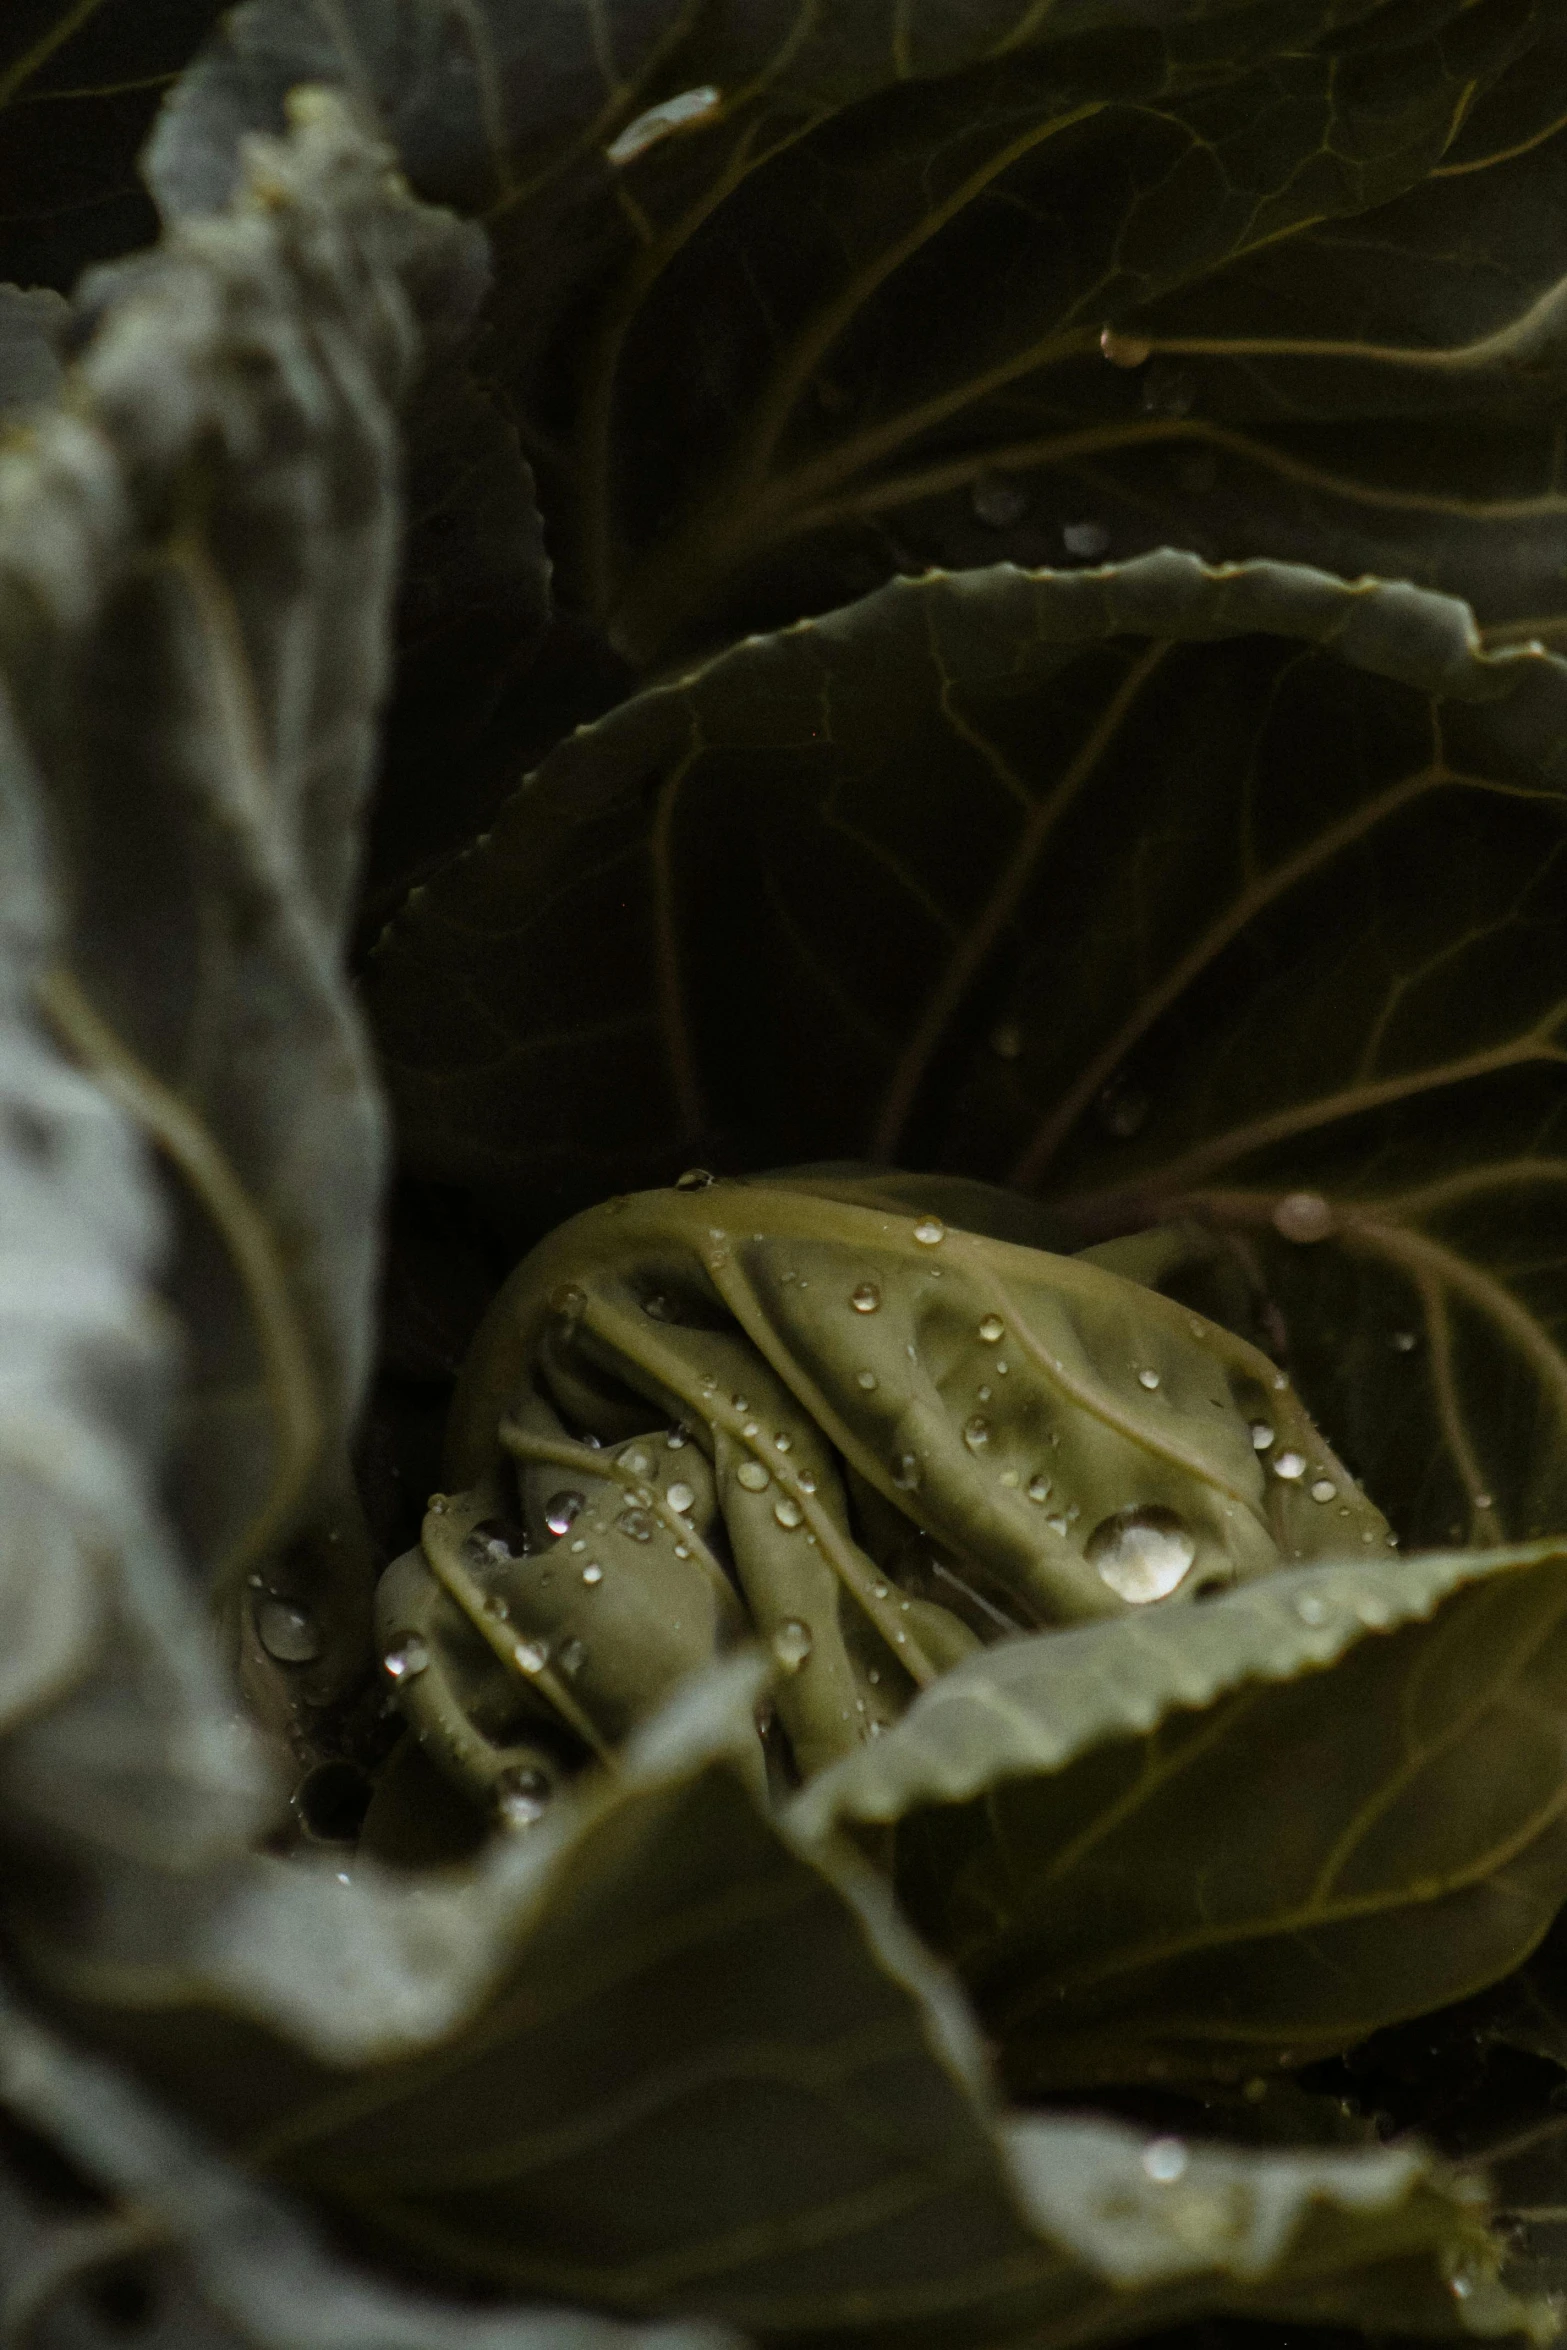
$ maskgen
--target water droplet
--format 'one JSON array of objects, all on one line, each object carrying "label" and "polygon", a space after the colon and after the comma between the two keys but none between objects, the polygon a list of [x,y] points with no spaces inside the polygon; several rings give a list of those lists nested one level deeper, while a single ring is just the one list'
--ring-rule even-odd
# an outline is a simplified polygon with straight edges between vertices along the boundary
[{"label": "water droplet", "polygon": [[1104,1583],[1121,1597],[1134,1604],[1145,1604],[1165,1597],[1181,1583],[1197,1555],[1195,1541],[1177,1514],[1163,1507],[1147,1506],[1123,1510],[1102,1521],[1090,1536],[1085,1553]]},{"label": "water droplet", "polygon": [[991,1425],[988,1419],[979,1413],[970,1417],[963,1427],[964,1442],[973,1452],[987,1448],[991,1437]]},{"label": "water droplet", "polygon": [[1064,1537],[1068,1532],[1068,1521],[1064,1514],[1057,1512],[1047,1516],[1045,1523],[1048,1530],[1057,1535]]},{"label": "water droplet", "polygon": [[1272,1464],[1276,1475],[1282,1480],[1295,1481],[1303,1477],[1307,1464],[1303,1454],[1288,1448],[1277,1455]]},{"label": "water droplet", "polygon": [[868,1369],[862,1369],[857,1375],[857,1384],[864,1392],[871,1392],[877,1389],[878,1383],[876,1375]]},{"label": "water droplet", "polygon": [[736,1472],[737,1482],[748,1491],[759,1492],[766,1488],[770,1481],[769,1470],[759,1462],[748,1460],[740,1465]]},{"label": "water droplet", "polygon": [[971,490],[971,507],[977,520],[991,528],[1007,528],[1016,524],[1026,514],[1030,502],[1028,494],[1021,485],[1005,477],[992,474],[981,474],[974,480]]},{"label": "water droplet", "polygon": [[905,1452],[895,1457],[891,1470],[892,1482],[900,1490],[915,1490],[921,1481],[921,1464],[918,1456],[912,1452]]},{"label": "water droplet", "polygon": [[1261,1420],[1250,1422],[1250,1435],[1253,1446],[1259,1453],[1268,1450],[1275,1442],[1275,1431],[1269,1423]]},{"label": "water droplet", "polygon": [[1022,1028],[1015,1022],[1002,1022],[992,1032],[989,1040],[991,1049],[1000,1059],[1011,1060],[1020,1057],[1024,1048],[1024,1038]]},{"label": "water droplet", "polygon": [[737,1412],[744,1413],[750,1409],[748,1399],[741,1394],[735,1392],[731,1397],[732,1405]]},{"label": "water droplet", "polygon": [[706,1168],[693,1167],[684,1171],[676,1180],[674,1188],[683,1192],[697,1191],[710,1187],[716,1180],[714,1174]]},{"label": "water droplet", "polygon": [[320,1656],[323,1638],[312,1614],[296,1603],[270,1596],[258,1602],[255,1609],[256,1628],[263,1648],[277,1661],[295,1664],[312,1662]]},{"label": "water droplet", "polygon": [[1005,1334],[1005,1325],[1001,1317],[990,1313],[982,1319],[978,1325],[978,1335],[981,1341],[987,1345],[998,1343]]},{"label": "water droplet", "polygon": [[775,1449],[782,1453],[788,1453],[793,1447],[793,1437],[787,1432],[779,1432],[772,1438]]},{"label": "water droplet", "polygon": [[1003,1376],[1009,1375],[1009,1363],[1004,1359],[998,1359],[995,1365],[996,1375]]},{"label": "water droplet", "polygon": [[448,1507],[448,1497],[444,1494],[438,1493],[430,1496],[427,1503],[428,1514],[438,1515],[445,1514]]},{"label": "water droplet", "polygon": [[638,1507],[631,1507],[621,1512],[615,1522],[618,1531],[634,1541],[645,1543],[651,1540],[655,1531],[655,1521],[646,1511]]},{"label": "water droplet", "polygon": [[666,1450],[673,1452],[684,1449],[689,1440],[690,1430],[682,1423],[678,1423],[667,1432],[665,1439]]},{"label": "water droplet", "polygon": [[1337,1487],[1332,1481],[1326,1478],[1318,1478],[1310,1487],[1311,1497],[1315,1503],[1324,1504],[1331,1501],[1336,1497]]},{"label": "water droplet", "polygon": [[1321,1625],[1327,1618],[1327,1605],[1319,1595],[1308,1593],[1297,1595],[1294,1603],[1295,1611],[1300,1620],[1309,1626]]},{"label": "water droplet", "polygon": [[490,1593],[482,1603],[483,1613],[503,1623],[509,1619],[510,1609],[507,1599],[500,1593]]},{"label": "water droplet", "polygon": [[1160,1374],[1152,1369],[1144,1368],[1138,1372],[1138,1380],[1140,1385],[1151,1392],[1158,1389],[1161,1383]]},{"label": "water droplet", "polygon": [[1149,2179],[1161,2184],[1173,2183],[1184,2175],[1189,2165],[1189,2153],[1184,2143],[1176,2137],[1161,2137],[1152,2141],[1145,2147],[1141,2159],[1142,2168]]},{"label": "water droplet", "polygon": [[549,1301],[551,1310],[560,1315],[570,1318],[580,1315],[586,1304],[586,1294],[579,1285],[567,1282],[560,1285],[552,1292]]},{"label": "water droplet", "polygon": [[537,1639],[518,1639],[513,1650],[513,1657],[520,1670],[531,1676],[543,1671],[549,1662],[549,1647],[547,1642]]},{"label": "water droplet", "polygon": [[1493,1498],[1489,1493],[1481,1492],[1473,1495],[1473,1506],[1478,1510],[1490,1510],[1494,1505]]},{"label": "water droplet", "polygon": [[1334,1212],[1323,1195],[1302,1191],[1289,1194],[1279,1200],[1273,1211],[1272,1220],[1275,1228],[1283,1238],[1302,1244],[1319,1242],[1330,1235],[1335,1225]]},{"label": "water droplet", "polygon": [[499,1774],[495,1788],[495,1798],[498,1815],[507,1827],[521,1829],[535,1824],[546,1812],[552,1792],[551,1783],[545,1773],[531,1766],[515,1766]]},{"label": "water droplet", "polygon": [[789,1618],[779,1625],[772,1637],[772,1650],[780,1665],[790,1673],[798,1671],[811,1655],[814,1645],[813,1636],[808,1625],[798,1618]]},{"label": "water droplet", "polygon": [[679,128],[704,116],[721,102],[721,91],[713,85],[701,85],[658,103],[639,114],[621,130],[612,143],[604,150],[606,159],[617,168],[623,168]]},{"label": "water droplet", "polygon": [[618,1465],[636,1478],[646,1478],[652,1474],[652,1462],[647,1452],[634,1444],[622,1450],[617,1457]]},{"label": "water droplet", "polygon": [[416,1677],[427,1669],[431,1660],[427,1644],[419,1634],[413,1633],[400,1636],[394,1645],[383,1657],[383,1668],[393,1681],[399,1683]]},{"label": "water droplet", "polygon": [[463,1545],[464,1556],[475,1566],[487,1570],[499,1568],[528,1554],[524,1530],[498,1518],[480,1521],[471,1529]]},{"label": "water droplet", "polygon": [[945,1226],[939,1218],[932,1215],[923,1217],[916,1222],[913,1228],[913,1236],[917,1243],[928,1246],[939,1244],[945,1238]]},{"label": "water droplet", "polygon": [[689,1484],[682,1482],[675,1482],[668,1487],[666,1497],[669,1504],[676,1512],[684,1514],[692,1509],[696,1498],[694,1490]]},{"label": "water droplet", "polygon": [[1105,1129],[1116,1139],[1128,1140],[1137,1134],[1146,1120],[1149,1107],[1148,1097],[1142,1090],[1123,1082],[1115,1082],[1105,1088],[1098,1097],[1096,1105],[1097,1113]]},{"label": "water droplet", "polygon": [[798,1484],[801,1491],[808,1495],[813,1495],[817,1489],[817,1482],[813,1473],[808,1470],[802,1470],[798,1477]]},{"label": "water droplet", "polygon": [[1049,1498],[1052,1488],[1050,1479],[1043,1474],[1036,1472],[1030,1479],[1025,1489],[1027,1498],[1036,1505],[1043,1505]]},{"label": "water droplet", "polygon": [[547,1501],[544,1514],[546,1526],[556,1536],[565,1535],[585,1506],[585,1498],[579,1490],[567,1489],[556,1493]]},{"label": "water droplet", "polygon": [[596,1561],[589,1561],[582,1567],[581,1576],[583,1583],[591,1587],[602,1582],[604,1573],[602,1565]]},{"label": "water droplet", "polygon": [[674,1318],[668,1297],[661,1293],[654,1293],[643,1300],[642,1309],[647,1318],[666,1323]]},{"label": "water droplet", "polygon": [[586,1660],[587,1650],[581,1639],[573,1636],[567,1639],[558,1652],[558,1663],[563,1672],[573,1677],[580,1672]]},{"label": "water droplet", "polygon": [[1141,404],[1146,414],[1181,418],[1189,413],[1196,400],[1197,384],[1195,375],[1190,369],[1155,360],[1141,383]]},{"label": "water droplet", "polygon": [[797,1528],[803,1521],[803,1511],[799,1503],[790,1496],[784,1495],[776,1499],[773,1506],[773,1515],[779,1525],[787,1529]]},{"label": "water droplet", "polygon": [[851,1293],[849,1302],[856,1311],[862,1314],[871,1314],[879,1309],[881,1302],[881,1293],[877,1284],[868,1280],[859,1284]]},{"label": "water droplet", "polygon": [[1149,358],[1152,346],[1146,338],[1105,325],[1099,338],[1102,355],[1111,365],[1124,369],[1134,369],[1143,365]]},{"label": "water droplet", "polygon": [[1412,1352],[1416,1348],[1417,1338],[1414,1332],[1406,1330],[1392,1332],[1389,1342],[1394,1351],[1402,1353]]},{"label": "water droplet", "polygon": [[1080,559],[1093,560],[1100,558],[1109,550],[1110,534],[1103,524],[1091,519],[1085,520],[1063,525],[1061,533],[1063,544],[1067,553]]}]

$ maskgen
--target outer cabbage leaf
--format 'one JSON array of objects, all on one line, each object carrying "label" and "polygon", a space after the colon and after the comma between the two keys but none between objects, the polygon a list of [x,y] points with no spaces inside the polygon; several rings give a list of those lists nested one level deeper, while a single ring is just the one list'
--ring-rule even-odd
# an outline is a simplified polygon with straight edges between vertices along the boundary
[{"label": "outer cabbage leaf", "polygon": [[1464,608],[1417,591],[1262,564],[1216,571],[1167,553],[1082,577],[995,571],[896,584],[834,616],[738,646],[578,731],[515,793],[486,837],[414,895],[372,959],[366,987],[407,1149],[424,1170],[479,1186],[543,1220],[620,1184],[666,1179],[688,1158],[741,1168],[840,1152],[1010,1180],[1037,1193],[1079,1244],[1186,1217],[1208,1229],[1212,1261],[1170,1274],[1165,1285],[1257,1339],[1294,1373],[1312,1417],[1410,1543],[1536,1535],[1566,1508],[1567,1363],[1562,1354],[1560,1077],[1567,984],[1556,880],[1566,835],[1567,669],[1544,653],[1481,654]]},{"label": "outer cabbage leaf", "polygon": [[373,99],[421,190],[484,211],[497,245],[496,356],[542,465],[553,534],[573,598],[636,660],[838,603],[922,562],[1051,561],[1185,543],[1216,560],[1264,555],[1404,575],[1467,597],[1488,623],[1552,628],[1562,612],[1553,420],[1563,381],[1556,221],[1562,206],[1564,32],[1550,8],[1513,1],[1142,7],[920,4],[822,13],[777,0],[715,12],[654,0],[541,12],[511,0],[451,12],[434,0],[353,0],[325,15],[301,0],[252,0],[182,83],[150,153],[160,203],[176,211],[222,200],[240,128],[269,121],[291,80],[333,76]]},{"label": "outer cabbage leaf", "polygon": [[136,2055],[265,2170],[312,2189],[405,2256],[517,2290],[646,2314],[677,2309],[801,2346],[851,2338],[877,2350],[973,2350],[1020,2333],[1043,2348],[1113,2337],[1204,2308],[1377,2317],[1397,2306],[1404,2329],[1461,2332],[1467,2309],[1445,2278],[1488,2254],[1480,2213],[1414,2150],[1192,2151],[1180,2180],[1160,2180],[1147,2132],[1093,2118],[999,2125],[966,2009],[854,1856],[795,1848],[747,1785],[755,1668],[745,1662],[690,1688],[629,1751],[624,1766],[456,1883],[408,1886],[362,1865],[346,1886],[327,1873],[251,1860],[171,1894],[145,1870],[108,1888],[91,1931],[58,1944],[32,1924],[27,1958],[89,2028]]},{"label": "outer cabbage leaf", "polygon": [[[419,299],[439,324],[473,306],[485,276],[478,232],[420,209],[389,183],[386,163],[322,103],[298,144],[258,147],[234,214],[177,231],[157,253],[97,276],[85,296],[95,329],[59,406],[42,411],[0,458],[0,647],[23,732],[44,777],[64,915],[46,1000],[58,1035],[159,1146],[176,1235],[161,1280],[186,1352],[165,1492],[197,1566],[231,1603],[313,1509],[347,1510],[338,1466],[367,1365],[383,1125],[378,1096],[340,966],[375,719],[385,685],[399,513],[394,405],[419,365]],[[360,1665],[350,1602],[367,1564],[347,1540],[323,1600],[315,1697]]]},{"label": "outer cabbage leaf", "polygon": [[1242,2076],[1340,2051],[1382,2026],[1454,2001],[1510,1972],[1541,1938],[1567,1892],[1567,1750],[1562,1741],[1567,1559],[1558,1544],[1507,1552],[1451,1552],[1403,1561],[1286,1570],[1197,1609],[1128,1619],[1007,1646],[968,1661],[922,1696],[895,1730],[827,1773],[798,1800],[803,1822],[818,1831],[836,1819],[897,1823],[894,1864],[904,1902],[920,1928],[961,1967],[1014,2085],[1028,2093],[1109,2081]]}]

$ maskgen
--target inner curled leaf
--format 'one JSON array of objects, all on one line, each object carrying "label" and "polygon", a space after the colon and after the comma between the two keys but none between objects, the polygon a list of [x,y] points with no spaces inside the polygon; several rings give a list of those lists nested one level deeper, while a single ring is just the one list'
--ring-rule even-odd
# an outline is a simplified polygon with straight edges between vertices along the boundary
[{"label": "inner curled leaf", "polygon": [[538,1816],[558,1775],[591,1754],[602,1758],[689,1673],[741,1639],[759,1638],[774,1660],[777,1736],[762,1734],[775,1768],[809,1776],[896,1720],[916,1692],[984,1642],[1218,1592],[1276,1567],[1393,1539],[1269,1360],[1230,1331],[1143,1284],[1203,1244],[1201,1235],[1149,1234],[1070,1257],[948,1225],[931,1210],[896,1204],[896,1184],[779,1177],[719,1184],[697,1173],[671,1189],[611,1201],[569,1222],[525,1260],[501,1292],[464,1371],[449,1447],[456,1494],[433,1497],[419,1548],[388,1570],[378,1602],[386,1668],[431,1754],[518,1821]]}]

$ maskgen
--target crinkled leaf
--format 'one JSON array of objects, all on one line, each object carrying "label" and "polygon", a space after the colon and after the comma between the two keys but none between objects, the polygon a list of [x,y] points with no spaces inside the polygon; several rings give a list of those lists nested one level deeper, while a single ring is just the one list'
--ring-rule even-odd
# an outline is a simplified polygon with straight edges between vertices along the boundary
[{"label": "crinkled leaf", "polygon": [[1561,1027],[1567,984],[1559,910],[1567,672],[1549,655],[1478,653],[1463,608],[1403,586],[1353,585],[1269,564],[1216,572],[1167,553],[1080,578],[999,570],[895,585],[829,619],[738,646],[566,741],[510,801],[488,837],[419,892],[384,938],[367,983],[404,1137],[424,1168],[530,1201],[539,1212],[672,1172],[690,1156],[742,1167],[842,1151],[1010,1180],[1039,1194],[1080,1241],[1195,1216],[1216,1236],[1218,1266],[1173,1275],[1186,1293],[1290,1361],[1312,1413],[1408,1542],[1538,1534],[1566,1507],[1567,1364],[1560,1349]]},{"label": "crinkled leaf", "polygon": [[221,200],[240,127],[270,120],[290,81],[327,75],[372,95],[421,189],[486,211],[497,242],[499,359],[545,461],[549,509],[573,594],[640,660],[717,631],[831,606],[919,562],[1047,561],[1185,543],[1215,560],[1264,555],[1409,576],[1470,598],[1488,621],[1554,627],[1562,610],[1553,411],[1563,383],[1556,222],[1563,202],[1562,27],[1546,5],[1348,5],[1029,8],[1016,0],[818,14],[769,0],[715,13],[656,0],[547,11],[498,0],[464,11],[357,0],[326,15],[298,0],[255,0],[225,27],[164,116],[149,166],[162,203],[177,210]]},{"label": "crinkled leaf", "polygon": [[395,402],[419,362],[417,299],[428,287],[443,321],[483,289],[476,233],[416,207],[388,181],[385,158],[323,110],[294,144],[258,146],[233,216],[175,231],[159,251],[94,280],[88,300],[98,326],[63,399],[0,459],[0,642],[31,751],[46,776],[66,920],[48,1000],[59,1034],[160,1147],[177,1233],[163,1288],[180,1321],[186,1361],[167,1497],[204,1570],[227,1583],[279,1546],[325,1489],[364,1378],[382,1142],[380,1106],[339,965],[386,656],[398,517]]},{"label": "crinkled leaf", "polygon": [[[914,1694],[984,1641],[1214,1591],[1352,1543],[1387,1548],[1387,1525],[1328,1450],[1265,1355],[1135,1278],[1158,1235],[1070,1258],[949,1228],[932,1214],[885,1213],[874,1182],[825,1195],[805,1179],[722,1182],[685,1184],[612,1202],[569,1223],[532,1253],[504,1286],[473,1345],[451,1419],[448,1476],[466,1491],[433,1496],[419,1546],[386,1573],[376,1597],[382,1640],[401,1704],[433,1759],[488,1802],[519,1777],[539,1789],[556,1777],[558,1748],[604,1754],[696,1667],[751,1630],[780,1661],[775,1704],[796,1769],[807,1776],[882,1731]],[[1301,1475],[1270,1475],[1254,1436],[1263,1411]]]},{"label": "crinkled leaf", "polygon": [[960,1966],[1014,2081],[1032,2090],[1104,2081],[1239,2074],[1340,2051],[1382,2025],[1447,2004],[1509,1972],[1541,1938],[1567,1892],[1567,1558],[1557,1544],[1506,1552],[1453,1552],[1399,1562],[1289,1570],[1204,1606],[1014,1644],[969,1661],[923,1696],[896,1730],[827,1774],[799,1799],[804,1822],[895,1821],[897,1882],[916,1923]]},{"label": "crinkled leaf", "polygon": [[745,1786],[755,1672],[745,1664],[687,1693],[630,1754],[624,1771],[455,1887],[409,1890],[363,1866],[346,1887],[329,1874],[252,1861],[171,1897],[144,1872],[109,1889],[90,1930],[65,1950],[31,1933],[30,1960],[100,2036],[155,2055],[161,2076],[277,2177],[310,2187],[405,2254],[512,2289],[646,2314],[679,2309],[804,2346],[850,2329],[867,2345],[983,2345],[1020,2330],[1046,2350],[1201,2310],[1403,2312],[1406,2326],[1453,2333],[1463,2322],[1442,2270],[1485,2250],[1475,2204],[1452,2200],[1441,2175],[1414,2151],[1194,2152],[1184,2179],[1159,2185],[1142,2160],[1149,2138],[1128,2126],[1059,2116],[999,2129],[965,2012],[873,1878],[851,1861],[792,1847]]}]

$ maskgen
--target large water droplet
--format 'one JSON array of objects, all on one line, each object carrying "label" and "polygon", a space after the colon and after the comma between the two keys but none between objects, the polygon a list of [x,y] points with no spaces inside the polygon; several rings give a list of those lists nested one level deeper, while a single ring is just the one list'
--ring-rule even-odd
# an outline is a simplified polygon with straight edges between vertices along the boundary
[{"label": "large water droplet", "polygon": [[277,1661],[295,1664],[313,1662],[322,1652],[322,1635],[311,1613],[297,1603],[270,1596],[259,1601],[255,1609],[256,1629],[263,1648]]},{"label": "large water droplet", "polygon": [[939,1218],[930,1215],[918,1219],[913,1228],[913,1236],[917,1243],[928,1246],[939,1244],[945,1238],[945,1226]]},{"label": "large water droplet", "polygon": [[1276,1456],[1272,1464],[1276,1475],[1283,1480],[1292,1482],[1300,1479],[1304,1474],[1307,1464],[1303,1455],[1292,1449],[1287,1449]]},{"label": "large water droplet", "polygon": [[1149,359],[1152,346],[1148,339],[1116,328],[1107,324],[1101,331],[1100,348],[1104,357],[1111,365],[1127,370],[1139,368]]},{"label": "large water droplet", "polygon": [[515,1766],[499,1774],[495,1788],[496,1809],[501,1820],[508,1828],[521,1829],[535,1824],[546,1812],[552,1792],[551,1782],[544,1772],[532,1766]]},{"label": "large water droplet", "polygon": [[1120,1511],[1097,1525],[1089,1539],[1085,1553],[1106,1586],[1131,1603],[1144,1604],[1166,1597],[1180,1584],[1194,1561],[1197,1546],[1177,1513],[1155,1505]]},{"label": "large water droplet", "polygon": [[1310,1489],[1312,1501],[1323,1505],[1336,1497],[1337,1487],[1331,1480],[1324,1477],[1314,1481]]},{"label": "large water droplet", "polygon": [[523,1529],[504,1520],[491,1518],[480,1522],[472,1528],[463,1545],[465,1557],[479,1569],[496,1569],[526,1555],[527,1543]]},{"label": "large water droplet", "polygon": [[783,1669],[791,1673],[799,1670],[811,1655],[814,1643],[809,1625],[797,1618],[790,1618],[781,1623],[773,1634],[771,1644],[774,1655]]},{"label": "large water droplet", "polygon": [[1145,1367],[1138,1372],[1138,1381],[1143,1388],[1151,1392],[1158,1389],[1161,1383],[1159,1372]]},{"label": "large water droplet", "polygon": [[799,1503],[791,1496],[784,1495],[776,1499],[773,1506],[773,1514],[776,1521],[782,1528],[791,1529],[798,1527],[803,1522],[803,1511]]},{"label": "large water droplet", "polygon": [[564,1489],[551,1496],[545,1505],[544,1518],[549,1531],[557,1537],[566,1534],[585,1505],[585,1498],[581,1492],[573,1489]]},{"label": "large water droplet", "polygon": [[868,1280],[862,1282],[851,1292],[850,1303],[856,1311],[862,1314],[871,1314],[879,1309],[881,1302],[881,1293],[877,1284]]},{"label": "large water droplet", "polygon": [[1302,1244],[1318,1242],[1329,1236],[1334,1229],[1335,1219],[1332,1208],[1323,1196],[1312,1192],[1301,1191],[1285,1195],[1275,1206],[1272,1219],[1275,1228],[1285,1239]]},{"label": "large water droplet", "polygon": [[518,1639],[513,1649],[513,1657],[520,1670],[531,1676],[542,1672],[548,1664],[550,1653],[548,1643],[540,1639]]},{"label": "large water droplet", "polygon": [[736,1472],[736,1481],[748,1491],[759,1492],[765,1489],[770,1481],[770,1473],[764,1465],[754,1460],[747,1460],[740,1465]]},{"label": "large water droplet", "polygon": [[990,1421],[982,1414],[973,1414],[965,1424],[963,1434],[965,1444],[972,1450],[977,1452],[988,1446],[992,1434]]},{"label": "large water droplet", "polygon": [[1189,2165],[1189,2153],[1184,2143],[1176,2137],[1161,2137],[1150,2142],[1144,2149],[1141,2160],[1143,2170],[1150,2179],[1160,2184],[1173,2183],[1184,2175]]},{"label": "large water droplet", "polygon": [[984,1316],[978,1325],[978,1336],[984,1344],[997,1344],[1005,1334],[1005,1324],[1001,1317],[994,1314]]},{"label": "large water droplet", "polygon": [[686,1170],[676,1179],[675,1188],[680,1191],[687,1192],[702,1190],[712,1185],[717,1180],[712,1172],[702,1167],[694,1167]]},{"label": "large water droplet", "polygon": [[976,519],[991,528],[1008,528],[1020,521],[1029,508],[1029,495],[1022,486],[1009,478],[992,474],[981,474],[974,480],[971,490],[971,506]]},{"label": "large water droplet", "polygon": [[693,1508],[696,1497],[694,1489],[688,1483],[676,1481],[668,1486],[666,1498],[669,1504],[677,1513],[685,1514]]},{"label": "large water droplet", "polygon": [[383,1657],[383,1668],[393,1681],[399,1683],[416,1677],[427,1669],[431,1660],[427,1642],[415,1632],[399,1637]]},{"label": "large water droplet", "polygon": [[1110,544],[1110,533],[1104,525],[1094,520],[1087,519],[1063,525],[1061,535],[1067,553],[1080,559],[1093,560],[1100,558],[1108,551]]}]

